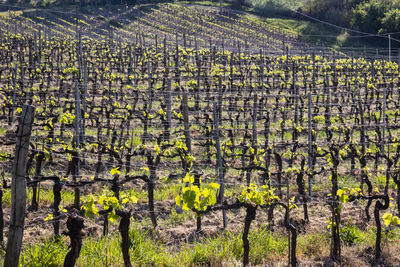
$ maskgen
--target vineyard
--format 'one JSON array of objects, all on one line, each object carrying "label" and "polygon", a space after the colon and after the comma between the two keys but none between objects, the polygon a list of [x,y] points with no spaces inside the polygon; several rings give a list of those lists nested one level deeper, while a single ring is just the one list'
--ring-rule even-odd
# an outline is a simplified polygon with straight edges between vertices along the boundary
[{"label": "vineyard", "polygon": [[0,19],[0,163],[1,179],[0,202],[0,258],[4,266],[186,266],[397,266],[399,261],[400,191],[400,71],[398,63],[373,54],[355,57],[348,51],[336,51],[305,43],[297,33],[255,20],[228,9],[221,14],[217,8],[169,4],[126,7],[88,7],[78,13],[78,9],[27,10]]}]

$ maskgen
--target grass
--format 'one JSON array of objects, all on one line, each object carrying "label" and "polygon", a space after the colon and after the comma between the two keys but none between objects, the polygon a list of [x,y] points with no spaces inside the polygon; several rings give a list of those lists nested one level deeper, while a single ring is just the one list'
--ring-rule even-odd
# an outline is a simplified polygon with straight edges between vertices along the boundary
[{"label": "grass", "polygon": [[[162,183],[160,186],[156,186],[154,194],[154,197],[155,201],[159,201],[174,200],[177,195],[179,194],[181,186],[178,184],[166,184]],[[135,188],[133,188],[127,191],[130,191],[127,193],[135,195],[138,199],[142,201],[147,202],[148,199],[147,194],[147,190]]]},{"label": "grass", "polygon": [[[215,237],[203,238],[193,243],[187,243],[178,248],[169,247],[162,244],[154,238],[152,233],[139,228],[135,227],[130,231],[130,237],[132,244],[130,251],[131,262],[136,266],[240,266],[243,253],[241,234],[228,231]],[[288,246],[286,234],[274,233],[267,230],[252,230],[249,235],[250,245],[250,263],[254,265],[271,266],[285,264]],[[120,246],[120,238],[119,233],[114,233],[106,237],[95,237],[91,236],[84,238],[80,256],[77,262],[77,266],[124,266]],[[61,266],[68,249],[68,238],[63,237],[58,239],[48,239],[25,246],[21,255],[21,266]],[[297,253],[299,258],[305,257],[320,260],[329,255],[330,245],[330,236],[328,231],[322,231],[299,235]],[[354,227],[354,233],[359,238],[350,246],[343,245],[343,251],[352,246],[373,247],[375,238],[374,230],[364,231]],[[397,238],[384,238],[384,242],[396,242]]]},{"label": "grass", "polygon": [[[266,230],[256,230],[251,233],[249,238],[251,250],[250,253],[250,262],[253,264],[265,264],[264,260],[268,260],[268,261],[272,262],[276,260],[275,256],[283,256],[287,248],[287,237],[279,235]],[[243,254],[240,248],[240,256]]]},{"label": "grass", "polygon": [[46,239],[42,242],[27,246],[22,252],[20,260],[23,267],[24,266],[38,267],[43,266],[58,266],[62,265],[65,255],[67,252],[68,247],[66,243],[59,239],[53,240],[55,239]]},{"label": "grass", "polygon": [[[197,241],[191,244],[184,245],[179,249],[173,249],[163,245],[152,237],[150,233],[139,228],[135,228],[130,231],[130,237],[132,244],[130,251],[131,260],[134,265],[145,266],[200,266],[208,265],[219,266],[227,263],[231,266],[236,265],[241,261],[243,251],[242,247],[241,234],[236,234],[229,231],[217,237],[207,238]],[[77,262],[77,266],[123,266],[122,254],[120,247],[120,237],[118,233],[114,233],[106,237],[90,237],[84,238],[80,256]],[[28,245],[24,247],[21,255],[21,265],[26,266],[61,266],[65,256],[69,249],[67,245],[68,241],[66,237],[56,239],[46,239],[39,242]],[[251,249],[250,254],[250,260],[252,264],[261,264],[272,261],[275,258],[284,255],[287,247],[287,239],[280,235],[263,230],[257,230],[251,232],[249,237]]]},{"label": "grass", "polygon": [[341,187],[356,188],[360,186],[359,180],[358,182],[355,177],[348,175],[342,175],[344,176],[339,176],[338,179],[339,186]]},{"label": "grass", "polygon": [[[47,206],[51,205],[54,201],[54,197],[52,189],[42,188],[39,192],[39,206]],[[61,205],[66,206],[72,204],[74,200],[74,193],[71,191],[66,190],[62,190],[61,193]],[[10,207],[11,205],[11,192],[8,188],[3,191],[3,196],[2,201],[4,207]],[[30,205],[32,197],[32,188],[28,188],[27,195],[27,204]]]},{"label": "grass", "polygon": [[327,251],[329,251],[330,239],[330,238],[327,232],[318,232],[314,233],[311,233],[307,235],[300,235],[298,239],[298,244],[299,252],[303,255],[308,258],[317,255],[326,255]]},{"label": "grass", "polygon": [[122,257],[122,253],[120,247],[120,240],[118,234],[114,234],[107,237],[103,237],[99,238],[91,237],[84,241],[81,252],[80,257],[77,263],[78,266],[113,266],[111,265],[119,266],[123,265]]},{"label": "grass", "polygon": [[[269,8],[257,6],[254,7],[238,6],[235,1],[225,1],[224,6],[238,11],[243,13],[244,17],[256,23],[263,22],[272,27],[283,29],[299,36],[305,41],[317,45],[331,47],[335,49],[339,49],[343,47],[356,47],[377,48],[382,46],[382,44],[369,40],[366,41],[353,38],[347,32],[318,23],[305,20],[299,18],[295,18],[291,11],[287,10],[278,10],[275,8]],[[219,2],[203,1],[178,1],[176,2],[182,5],[195,5],[219,7]],[[293,6],[292,9],[297,8]]]},{"label": "grass", "polygon": [[193,212],[185,211],[179,214],[176,210],[176,209],[173,208],[172,207],[170,217],[165,220],[164,224],[168,226],[168,225],[173,226],[177,226],[181,225],[185,222],[189,220],[193,221],[193,225],[195,222],[195,215]]}]

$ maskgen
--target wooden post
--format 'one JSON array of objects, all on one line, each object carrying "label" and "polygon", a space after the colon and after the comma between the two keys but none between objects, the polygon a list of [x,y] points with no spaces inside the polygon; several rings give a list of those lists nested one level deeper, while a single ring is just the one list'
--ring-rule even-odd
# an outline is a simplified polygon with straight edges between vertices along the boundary
[{"label": "wooden post", "polygon": [[[312,124],[312,100],[311,93],[308,93],[308,164],[309,172],[312,172],[313,165],[312,161],[313,157],[312,158],[313,148],[312,150],[313,144],[313,138],[312,129],[313,131]],[[308,193],[310,197],[312,193],[312,174],[309,174],[308,187]]]},{"label": "wooden post", "polygon": [[20,79],[21,77],[20,84],[20,91],[23,92],[24,92],[24,80],[25,80],[24,78],[25,74],[24,67],[21,61],[21,72]]},{"label": "wooden post", "polygon": [[172,111],[171,104],[171,81],[172,80],[168,79],[167,86],[167,94],[166,98],[167,110],[167,134],[166,139],[167,137],[168,143],[170,141],[171,129]]},{"label": "wooden post", "polygon": [[387,90],[386,85],[383,89],[383,97],[382,102],[383,100],[382,107],[382,134],[381,151],[381,155],[384,155],[385,153],[385,139],[386,121],[386,111],[387,105],[386,101],[387,95]]},{"label": "wooden post", "polygon": [[135,71],[133,72],[134,80],[134,87],[137,88],[138,84],[137,74],[136,73],[138,61],[138,55],[137,57],[136,53],[135,51],[134,58],[134,67]]},{"label": "wooden post", "polygon": [[398,50],[398,62],[397,62],[400,67],[400,47]]},{"label": "wooden post", "polygon": [[[264,184],[270,186],[270,176],[269,172],[270,160],[270,154],[271,152],[269,146],[269,130],[270,126],[269,117],[269,112],[267,112],[264,127],[265,130],[264,131],[265,141],[264,146],[266,151],[264,159],[265,163],[265,169]],[[267,101],[266,99],[266,105],[265,105],[267,108]]]},{"label": "wooden post", "polygon": [[155,45],[156,55],[158,52],[158,35],[155,35]]},{"label": "wooden post", "polygon": [[[329,77],[327,73],[326,78],[326,86],[327,84],[326,91],[327,95],[325,107],[325,128],[327,139],[328,142],[329,140],[332,136],[330,136],[330,132],[329,128],[331,125],[331,89],[329,83]],[[356,78],[357,80],[357,76],[356,74]]]},{"label": "wooden post", "polygon": [[361,153],[362,157],[360,161],[360,166],[362,170],[361,181],[360,185],[361,189],[361,192],[363,192],[364,182],[368,182],[367,174],[365,170],[366,165],[366,161],[364,157],[366,149],[365,134],[365,128],[364,111],[362,103],[361,94],[359,90],[358,92],[358,102],[360,119],[361,127],[360,137],[361,149]]},{"label": "wooden post", "polygon": [[86,123],[85,116],[87,112],[87,104],[86,100],[87,94],[88,73],[87,63],[85,60],[83,63],[83,75],[84,86],[83,88],[84,90],[82,99],[83,109],[81,136],[80,141],[83,143],[85,143],[85,135],[86,131],[85,127]]},{"label": "wooden post", "polygon": [[9,125],[12,125],[14,118],[14,112],[16,101],[16,89],[17,83],[18,69],[18,65],[15,66],[14,75],[14,81],[13,90],[12,101],[12,105],[11,116],[9,121]]},{"label": "wooden post", "polygon": [[[220,184],[220,188],[219,203],[223,204],[224,198],[224,181],[223,166],[221,152],[220,146],[219,131],[219,124],[217,106],[217,104],[214,100],[213,113],[213,117],[214,117],[213,121],[215,132],[215,141],[217,153],[218,174],[218,183]],[[227,226],[227,222],[226,211],[224,210],[222,211],[223,215],[223,228],[225,229]]]},{"label": "wooden post", "polygon": [[263,94],[264,86],[264,63],[263,52],[264,54],[263,50],[260,49],[260,66],[261,64],[260,69],[261,67],[260,74],[260,90],[261,94]]},{"label": "wooden post", "polygon": [[362,146],[361,153],[363,155],[365,155],[365,149],[366,151],[365,142],[365,124],[364,115],[364,111],[362,103],[361,94],[359,90],[358,93],[358,101],[360,117],[361,129],[360,138],[361,148]]},{"label": "wooden post", "polygon": [[186,147],[188,148],[188,152],[191,153],[191,149],[190,130],[189,118],[188,103],[188,99],[187,92],[185,91],[183,91],[183,95],[182,102],[183,109],[184,127],[184,131]]},{"label": "wooden post", "polygon": [[[252,140],[253,144],[252,145],[256,152],[257,150],[258,143],[257,140],[257,112],[258,114],[257,105],[258,101],[257,103],[258,98],[257,97],[257,93],[254,93],[253,100],[253,116],[252,120],[253,124],[252,128],[253,132],[253,136]],[[257,154],[257,152],[254,153]]]},{"label": "wooden post", "polygon": [[[291,242],[291,233],[292,232],[288,231],[288,266],[295,267],[297,266],[295,265],[290,266],[291,260],[291,253],[290,253],[292,245]],[[289,186],[291,175],[289,174],[287,178],[287,204],[286,202],[287,207],[289,207],[290,195],[290,191]],[[289,219],[290,213],[288,212],[286,212],[285,216],[285,220],[290,221],[290,217]]]},{"label": "wooden post", "polygon": [[10,219],[10,225],[6,253],[4,262],[4,266],[14,267],[18,266],[22,242],[24,227],[26,204],[26,167],[28,155],[29,142],[31,134],[35,111],[34,107],[24,104],[17,133],[16,149],[12,173],[11,198],[12,199]]},{"label": "wooden post", "polygon": [[[4,187],[2,185],[0,188],[0,244],[4,246],[4,221],[3,204],[3,191]],[[3,182],[4,180],[4,168],[1,173],[2,179]]]},{"label": "wooden post", "polygon": [[[80,128],[81,115],[80,104],[80,91],[78,82],[76,82],[75,99],[75,134],[76,142],[75,146],[77,150],[76,155],[77,159],[76,160],[75,172],[73,175],[73,181],[76,182],[80,175],[80,151],[79,153],[80,145],[80,133],[81,135]],[[75,193],[74,200],[74,205],[78,210],[80,207],[80,191],[79,187],[75,187],[74,192]]]},{"label": "wooden post", "polygon": [[218,95],[218,121],[221,120],[222,122],[222,107],[223,95],[222,80],[221,76],[219,76],[219,80]]},{"label": "wooden post", "polygon": [[316,91],[316,72],[315,70],[316,66],[315,62],[316,58],[315,59],[315,55],[313,52],[312,57],[313,64],[312,75],[312,81],[313,91]]},{"label": "wooden post", "polygon": [[151,70],[151,63],[149,59],[148,64],[148,90],[149,104],[147,114],[149,114],[151,112],[153,99],[152,94],[152,85],[151,81],[152,77]]}]

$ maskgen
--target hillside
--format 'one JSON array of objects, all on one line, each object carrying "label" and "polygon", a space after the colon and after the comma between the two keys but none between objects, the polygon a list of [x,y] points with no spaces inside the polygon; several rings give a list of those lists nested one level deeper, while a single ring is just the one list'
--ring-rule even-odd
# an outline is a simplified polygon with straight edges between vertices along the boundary
[{"label": "hillside", "polygon": [[287,47],[294,53],[306,53],[312,46],[301,40],[297,33],[272,23],[264,22],[260,19],[248,19],[248,15],[244,15],[240,12],[226,8],[224,14],[220,14],[218,8],[193,5],[187,6],[166,4],[146,5],[138,7],[130,7],[118,6],[94,8],[87,7],[81,8],[78,14],[79,21],[76,25],[76,9],[43,9],[39,11],[30,10],[19,12],[8,21],[1,21],[3,31],[8,28],[14,32],[24,33],[28,32],[37,33],[42,31],[49,35],[53,35],[65,38],[76,38],[76,26],[83,39],[92,38],[99,40],[112,38],[117,41],[141,42],[154,44],[163,42],[165,38],[168,45],[176,45],[177,40],[179,45],[193,48],[196,44],[200,48],[214,46],[232,51],[243,50],[250,50],[258,52],[261,48],[267,54],[282,53]]},{"label": "hillside", "polygon": [[180,4],[93,7],[87,6],[76,9],[72,6],[44,9],[30,9],[2,13],[0,23],[0,244],[8,243],[0,252],[0,261],[6,266],[203,266],[395,266],[399,262],[400,206],[400,65],[370,47],[351,50],[319,47],[298,34],[301,27],[318,28],[313,24],[281,18],[262,18],[251,11],[225,9],[223,14],[210,2]]},{"label": "hillside", "polygon": [[[99,40],[111,37],[117,41],[125,40],[131,42],[162,43],[165,37],[168,45],[173,45],[179,44],[194,48],[196,41],[198,47],[210,48],[210,40],[215,47],[232,51],[249,50],[258,53],[261,48],[267,54],[280,54],[288,48],[290,54],[328,53],[333,49],[351,56],[360,56],[371,58],[388,57],[388,50],[384,43],[380,42],[382,38],[354,36],[345,31],[316,22],[305,20],[301,17],[295,19],[275,14],[261,7],[239,7],[228,2],[224,4],[224,13],[220,15],[217,3],[202,1],[180,1],[176,4],[162,3],[153,5],[129,6],[115,5],[109,6],[79,7],[78,11],[72,6],[67,6],[41,9],[23,8],[18,11],[0,12],[2,28],[7,30],[7,23],[15,31],[25,34],[30,31],[37,34],[40,29],[50,35],[75,38],[77,27],[83,38],[93,38]],[[394,58],[398,52],[394,47],[391,52]],[[75,18],[77,14],[80,19],[77,26]]]}]

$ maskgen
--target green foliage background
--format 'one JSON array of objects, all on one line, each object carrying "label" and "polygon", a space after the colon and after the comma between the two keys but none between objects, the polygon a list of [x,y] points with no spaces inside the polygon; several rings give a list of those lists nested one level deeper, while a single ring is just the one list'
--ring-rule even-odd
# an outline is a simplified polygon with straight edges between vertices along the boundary
[{"label": "green foliage background", "polygon": [[299,15],[292,10],[298,11],[325,21],[345,27],[350,27],[362,31],[375,34],[394,33],[400,31],[400,0],[298,0],[251,0],[252,7],[269,12],[274,12],[281,15],[291,13],[294,17]]}]

